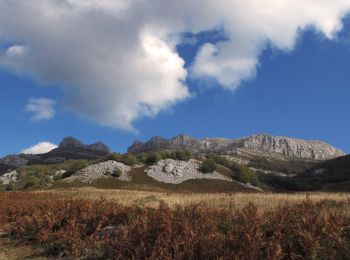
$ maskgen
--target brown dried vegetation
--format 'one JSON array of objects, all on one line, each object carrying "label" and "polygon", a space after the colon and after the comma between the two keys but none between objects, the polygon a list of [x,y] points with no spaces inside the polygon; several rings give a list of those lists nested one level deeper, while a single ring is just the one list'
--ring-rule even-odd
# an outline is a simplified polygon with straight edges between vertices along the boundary
[{"label": "brown dried vegetation", "polygon": [[113,200],[61,199],[49,194],[17,193],[0,193],[0,224],[13,238],[19,238],[44,248],[44,254],[48,256],[71,256],[92,259],[260,259],[350,259],[350,218],[348,214],[341,214],[336,209],[349,207],[349,202],[328,200],[313,202],[306,200],[298,204],[281,206],[265,212],[259,212],[256,206],[251,203],[240,209],[236,209],[234,205],[230,205],[226,208],[212,208],[201,205],[179,206],[171,208],[162,202],[157,208],[123,205]]}]

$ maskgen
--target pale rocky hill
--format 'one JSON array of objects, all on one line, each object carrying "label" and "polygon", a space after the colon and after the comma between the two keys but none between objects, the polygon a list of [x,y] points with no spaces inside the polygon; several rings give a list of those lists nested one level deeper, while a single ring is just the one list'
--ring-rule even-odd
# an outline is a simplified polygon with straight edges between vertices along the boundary
[{"label": "pale rocky hill", "polygon": [[131,167],[119,162],[113,161],[105,161],[107,162],[96,163],[98,164],[91,165],[79,171],[73,175],[65,179],[63,179],[67,182],[78,181],[82,182],[91,183],[95,181],[100,178],[103,178],[112,176],[113,172],[117,169],[121,171],[121,175],[117,177],[115,178],[117,178],[124,181],[129,181],[131,180],[128,174],[128,173],[131,169]]},{"label": "pale rocky hill", "polygon": [[151,166],[146,169],[147,175],[156,180],[160,182],[175,184],[179,184],[192,179],[211,179],[222,180],[232,182],[232,179],[226,177],[217,172],[208,173],[204,174],[199,171],[200,161],[192,159],[188,161],[184,161],[169,159],[164,159],[166,160],[161,160],[157,162],[157,164]]}]

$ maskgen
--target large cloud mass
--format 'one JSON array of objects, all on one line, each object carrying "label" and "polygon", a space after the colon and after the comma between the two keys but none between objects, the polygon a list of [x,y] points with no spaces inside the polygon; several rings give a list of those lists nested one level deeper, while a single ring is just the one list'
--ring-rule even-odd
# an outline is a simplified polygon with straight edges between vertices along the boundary
[{"label": "large cloud mass", "polygon": [[[267,42],[281,50],[290,50],[294,47],[299,31],[311,26],[331,40],[342,27],[341,19],[350,11],[350,0],[248,0],[244,1],[236,0],[168,0],[17,0],[0,0],[0,43],[6,43],[0,53],[0,66],[20,74],[29,75],[41,83],[49,85],[58,85],[65,90],[65,105],[77,113],[104,125],[130,130],[133,130],[132,122],[140,117],[146,116],[151,117],[172,105],[189,97],[190,93],[184,82],[189,75],[195,78],[206,78],[215,79],[224,88],[234,90],[244,80],[255,75],[259,55]],[[227,39],[214,44],[208,43],[201,46],[190,70],[184,69],[184,61],[176,51],[176,46],[181,43],[181,33],[186,32],[196,33],[215,29],[222,29]]]}]

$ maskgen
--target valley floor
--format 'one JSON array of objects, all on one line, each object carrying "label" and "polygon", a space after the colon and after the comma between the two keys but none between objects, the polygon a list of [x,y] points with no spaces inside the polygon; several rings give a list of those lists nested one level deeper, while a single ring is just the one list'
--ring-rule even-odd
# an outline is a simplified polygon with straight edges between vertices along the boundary
[{"label": "valley floor", "polygon": [[330,200],[344,203],[348,203],[348,207],[339,209],[345,214],[350,214],[350,193],[336,193],[320,192],[298,193],[209,193],[169,192],[147,191],[116,189],[101,189],[89,187],[80,187],[82,188],[53,189],[33,191],[33,193],[48,194],[61,198],[66,198],[89,199],[98,200],[102,198],[109,200],[113,200],[124,205],[140,205],[153,207],[157,207],[162,200],[171,207],[177,205],[186,206],[194,204],[200,204],[207,207],[222,208],[233,207],[236,209],[241,209],[251,203],[257,206],[258,210],[262,212],[272,210],[281,206],[297,204],[307,200],[313,203],[319,202],[325,200]]}]

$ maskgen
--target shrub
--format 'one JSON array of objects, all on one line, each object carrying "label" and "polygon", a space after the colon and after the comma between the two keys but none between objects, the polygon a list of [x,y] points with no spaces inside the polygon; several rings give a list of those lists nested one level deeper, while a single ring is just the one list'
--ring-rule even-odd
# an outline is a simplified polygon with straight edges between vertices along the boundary
[{"label": "shrub", "polygon": [[249,183],[255,186],[259,186],[261,184],[259,178],[255,172],[247,167],[240,165],[237,166],[238,170],[236,172],[238,180],[244,183]]},{"label": "shrub", "polygon": [[33,188],[39,186],[41,183],[39,179],[35,177],[29,177],[26,181],[23,187],[25,189]]},{"label": "shrub", "polygon": [[62,178],[67,178],[71,176],[80,170],[81,170],[89,166],[90,165],[88,161],[82,160],[78,160],[74,162],[73,162],[71,166],[69,168],[62,176]]},{"label": "shrub", "polygon": [[52,258],[83,259],[350,259],[350,219],[348,213],[340,214],[336,209],[348,209],[349,205],[346,201],[341,202],[326,200],[314,203],[307,200],[296,204],[287,204],[261,213],[254,204],[249,204],[240,209],[212,208],[201,205],[178,206],[172,209],[162,202],[157,208],[142,207],[138,205],[126,206],[113,201],[58,198],[51,194],[18,193],[0,193],[0,223],[5,225],[6,232],[33,245],[42,245],[45,255]]},{"label": "shrub", "polygon": [[14,185],[11,183],[6,186],[6,191],[13,191],[14,189]]},{"label": "shrub", "polygon": [[122,174],[122,170],[118,168],[116,168],[111,175],[113,177],[119,178]]},{"label": "shrub", "polygon": [[138,163],[138,161],[137,157],[130,153],[124,154],[113,153],[107,157],[106,160],[112,160],[123,163],[124,164],[129,166],[133,166]]},{"label": "shrub", "polygon": [[167,157],[172,159],[177,160],[187,161],[191,159],[192,158],[192,154],[191,151],[187,150],[176,150],[178,151],[174,151],[169,154],[168,155]]},{"label": "shrub", "polygon": [[145,160],[145,164],[150,165],[156,164],[158,161],[163,159],[159,153],[154,153],[152,154],[148,154],[150,155],[146,156]]},{"label": "shrub", "polygon": [[208,158],[204,160],[201,164],[199,168],[199,171],[203,173],[210,173],[214,172],[217,168],[217,164],[216,164],[215,160],[212,159],[212,158]]},{"label": "shrub", "polygon": [[234,172],[237,180],[244,183],[249,183],[255,186],[257,186],[261,185],[261,183],[258,175],[254,171],[243,165],[240,165],[231,160],[229,160],[221,156],[213,155],[209,155],[210,159],[211,158],[217,163],[224,166],[224,167],[228,168]]}]

